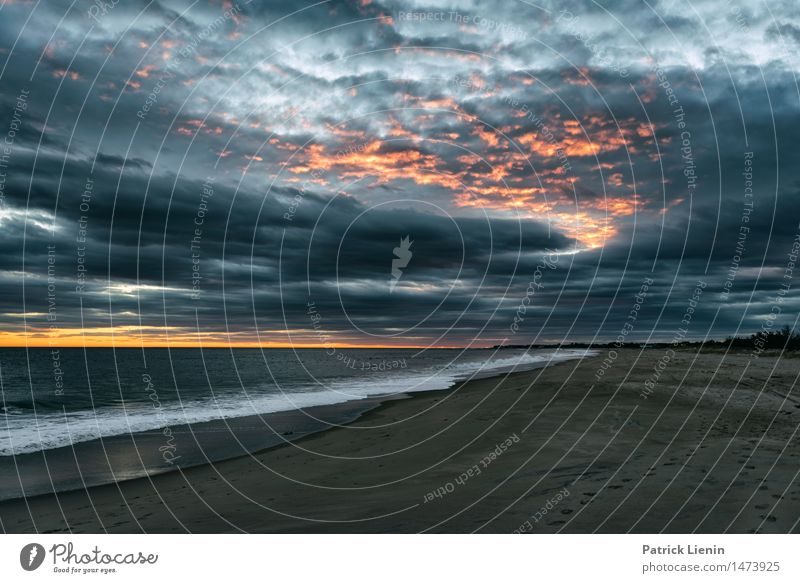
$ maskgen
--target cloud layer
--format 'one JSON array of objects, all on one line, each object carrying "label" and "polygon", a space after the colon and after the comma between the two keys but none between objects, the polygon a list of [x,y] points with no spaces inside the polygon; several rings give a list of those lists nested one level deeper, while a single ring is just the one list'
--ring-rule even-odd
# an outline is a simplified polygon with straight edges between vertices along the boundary
[{"label": "cloud layer", "polygon": [[[699,281],[706,286],[687,336],[698,338],[753,332],[765,325],[794,325],[797,316],[794,265],[800,219],[797,132],[800,11],[789,1],[739,8],[717,1],[593,4],[505,2],[488,9],[483,3],[359,1],[288,6],[277,2],[5,3],[0,10],[0,322],[4,344],[254,344],[484,345],[616,338],[644,282],[652,279],[631,339],[672,339]],[[414,243],[400,279],[391,274],[395,250],[405,236]]]}]

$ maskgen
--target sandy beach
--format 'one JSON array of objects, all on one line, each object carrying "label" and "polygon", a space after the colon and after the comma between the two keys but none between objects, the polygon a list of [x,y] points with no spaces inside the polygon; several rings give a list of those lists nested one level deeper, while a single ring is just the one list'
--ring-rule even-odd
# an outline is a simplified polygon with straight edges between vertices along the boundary
[{"label": "sandy beach", "polygon": [[789,356],[707,353],[686,349],[667,354],[668,349],[651,347],[645,350],[622,349],[598,382],[596,375],[609,351],[599,348],[599,355],[542,369],[464,383],[448,391],[422,393],[385,403],[363,415],[356,422],[249,456],[118,484],[0,503],[0,524],[5,532],[497,532],[610,532],[733,533],[799,531],[800,491],[797,432],[800,419],[800,396],[792,389],[800,372],[800,358]]}]

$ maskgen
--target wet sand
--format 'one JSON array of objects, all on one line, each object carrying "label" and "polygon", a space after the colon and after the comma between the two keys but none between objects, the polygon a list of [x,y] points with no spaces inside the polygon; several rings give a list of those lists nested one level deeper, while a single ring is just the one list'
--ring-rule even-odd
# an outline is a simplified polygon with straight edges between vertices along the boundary
[{"label": "wet sand", "polygon": [[288,443],[318,432],[353,422],[367,411],[379,406],[391,398],[383,397],[357,400],[296,410],[178,425],[169,428],[169,438],[160,429],[116,435],[74,444],[70,446],[11,456],[0,456],[0,501],[79,489],[150,476],[234,458]]},{"label": "wet sand", "polygon": [[[574,532],[797,532],[800,515],[800,447],[798,443],[800,392],[793,388],[800,372],[800,358],[765,354],[754,360],[747,354],[698,353],[690,349],[675,352],[664,367],[666,348],[623,349],[599,382],[595,376],[606,354],[528,372],[468,382],[448,391],[415,394],[411,398],[385,403],[347,426],[308,436],[294,443],[236,459],[112,485],[0,503],[0,525],[5,532]],[[648,396],[646,386],[658,370],[658,381]]]}]

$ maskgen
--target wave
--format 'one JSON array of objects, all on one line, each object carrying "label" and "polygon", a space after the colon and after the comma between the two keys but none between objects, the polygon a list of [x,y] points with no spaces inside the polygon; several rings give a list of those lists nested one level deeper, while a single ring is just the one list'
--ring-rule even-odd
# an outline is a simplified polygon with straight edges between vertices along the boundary
[{"label": "wave", "polygon": [[522,371],[548,364],[593,355],[589,350],[556,350],[533,354],[529,353],[479,362],[467,362],[418,370],[394,369],[381,375],[370,375],[335,380],[322,387],[271,388],[272,393],[245,391],[208,398],[160,403],[132,403],[111,407],[99,407],[93,410],[38,414],[21,414],[21,409],[8,405],[4,415],[0,415],[0,456],[9,456],[57,448],[97,439],[223,419],[229,419],[333,404],[379,396],[425,391],[445,390],[460,381],[508,372]]}]

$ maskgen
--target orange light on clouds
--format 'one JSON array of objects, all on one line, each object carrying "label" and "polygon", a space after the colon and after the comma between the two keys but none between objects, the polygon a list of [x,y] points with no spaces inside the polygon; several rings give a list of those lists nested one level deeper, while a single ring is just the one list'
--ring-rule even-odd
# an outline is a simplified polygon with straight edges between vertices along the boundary
[{"label": "orange light on clouds", "polygon": [[[363,342],[334,341],[321,345],[313,330],[300,333],[296,341],[278,340],[273,339],[273,334],[263,332],[260,339],[254,332],[226,333],[197,332],[190,329],[177,327],[131,326],[95,327],[52,330],[48,328],[29,327],[28,332],[0,332],[0,347],[57,348],[96,348],[107,347],[130,348],[310,348],[332,347],[338,349],[377,348],[419,348],[424,345],[401,345],[371,344]],[[285,331],[280,331],[281,336],[285,336]]]}]

